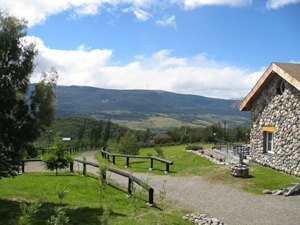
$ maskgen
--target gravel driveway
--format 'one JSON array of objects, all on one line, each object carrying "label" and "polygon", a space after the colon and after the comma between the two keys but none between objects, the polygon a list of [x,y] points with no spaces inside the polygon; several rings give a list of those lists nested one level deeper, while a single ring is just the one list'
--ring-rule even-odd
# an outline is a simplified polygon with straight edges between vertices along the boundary
[{"label": "gravel driveway", "polygon": [[[300,196],[290,196],[290,197],[266,195],[257,195],[245,192],[225,185],[209,183],[198,176],[178,177],[164,175],[160,176],[156,175],[135,173],[133,175],[145,180],[149,180],[150,185],[154,188],[155,193],[158,194],[164,182],[167,193],[167,199],[171,200],[177,203],[180,207],[189,209],[195,212],[204,213],[211,217],[217,218],[229,225],[300,225]],[[114,174],[109,174],[108,177],[118,183],[127,185],[127,178]],[[87,161],[98,162],[93,158],[97,151],[89,151],[80,155],[78,158],[83,159],[85,156]],[[97,169],[87,165],[88,172],[97,173]],[[74,165],[74,169],[79,168],[79,165]]]}]

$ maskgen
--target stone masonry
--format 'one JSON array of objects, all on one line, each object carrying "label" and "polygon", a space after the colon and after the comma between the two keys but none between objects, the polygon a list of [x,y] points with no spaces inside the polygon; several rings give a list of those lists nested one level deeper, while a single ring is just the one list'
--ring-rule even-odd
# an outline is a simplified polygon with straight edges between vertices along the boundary
[{"label": "stone masonry", "polygon": [[[264,165],[268,166],[274,169],[279,170],[292,175],[300,176],[300,98],[300,92],[294,87],[287,82],[284,83],[285,89],[282,93],[278,93],[278,89],[283,81],[281,77],[276,74],[275,77],[263,91],[253,105],[251,115],[253,121],[250,138],[251,140],[251,144],[250,155],[252,160]],[[274,133],[274,153],[265,153],[263,145],[263,133],[262,126],[275,126],[276,130]]]}]

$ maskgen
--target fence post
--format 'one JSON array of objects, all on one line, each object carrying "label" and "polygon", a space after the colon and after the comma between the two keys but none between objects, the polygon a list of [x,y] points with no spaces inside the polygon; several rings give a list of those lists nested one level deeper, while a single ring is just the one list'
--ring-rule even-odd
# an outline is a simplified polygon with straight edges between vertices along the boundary
[{"label": "fence post", "polygon": [[83,175],[86,176],[86,163],[83,163]]},{"label": "fence post", "polygon": [[132,184],[133,186],[132,180],[130,177],[128,180],[128,191],[127,195],[129,198],[132,194]]},{"label": "fence post", "polygon": [[107,155],[107,162],[109,162],[110,155]]},{"label": "fence post", "polygon": [[25,173],[25,163],[26,162],[22,161],[22,173]]},{"label": "fence post", "polygon": [[166,174],[169,173],[169,165],[170,164],[166,163],[166,168],[165,172]]},{"label": "fence post", "polygon": [[153,167],[153,158],[150,158],[150,166],[149,171],[152,171]]},{"label": "fence post", "polygon": [[129,157],[126,157],[126,163],[125,168],[128,168],[129,166]]},{"label": "fence post", "polygon": [[154,206],[154,192],[153,188],[150,188],[148,192],[149,196],[148,197],[148,203],[150,206]]},{"label": "fence post", "polygon": [[74,161],[70,162],[70,171],[73,172],[74,172],[74,168],[73,170],[74,166],[74,162],[72,162]]},{"label": "fence post", "polygon": [[113,162],[111,163],[115,164],[115,156],[113,154]]}]

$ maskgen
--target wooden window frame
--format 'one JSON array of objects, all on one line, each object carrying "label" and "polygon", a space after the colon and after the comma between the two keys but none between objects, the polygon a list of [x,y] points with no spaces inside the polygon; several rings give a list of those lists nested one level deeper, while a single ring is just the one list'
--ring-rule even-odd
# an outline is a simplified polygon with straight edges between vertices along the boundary
[{"label": "wooden window frame", "polygon": [[274,132],[266,131],[264,131],[263,134],[264,134],[263,137],[264,153],[274,154]]}]

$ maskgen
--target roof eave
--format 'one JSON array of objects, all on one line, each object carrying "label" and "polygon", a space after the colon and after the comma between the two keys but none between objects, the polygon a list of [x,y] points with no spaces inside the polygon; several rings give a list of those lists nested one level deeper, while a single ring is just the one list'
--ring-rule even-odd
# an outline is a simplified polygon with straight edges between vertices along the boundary
[{"label": "roof eave", "polygon": [[256,99],[256,98],[267,85],[274,77],[272,74],[274,72],[277,74],[292,85],[297,89],[300,90],[300,81],[296,79],[277,65],[275,64],[277,63],[271,63],[271,64],[268,68],[264,73],[262,77],[261,77],[241,103],[240,106],[240,111],[249,111],[252,109],[253,103]]}]

